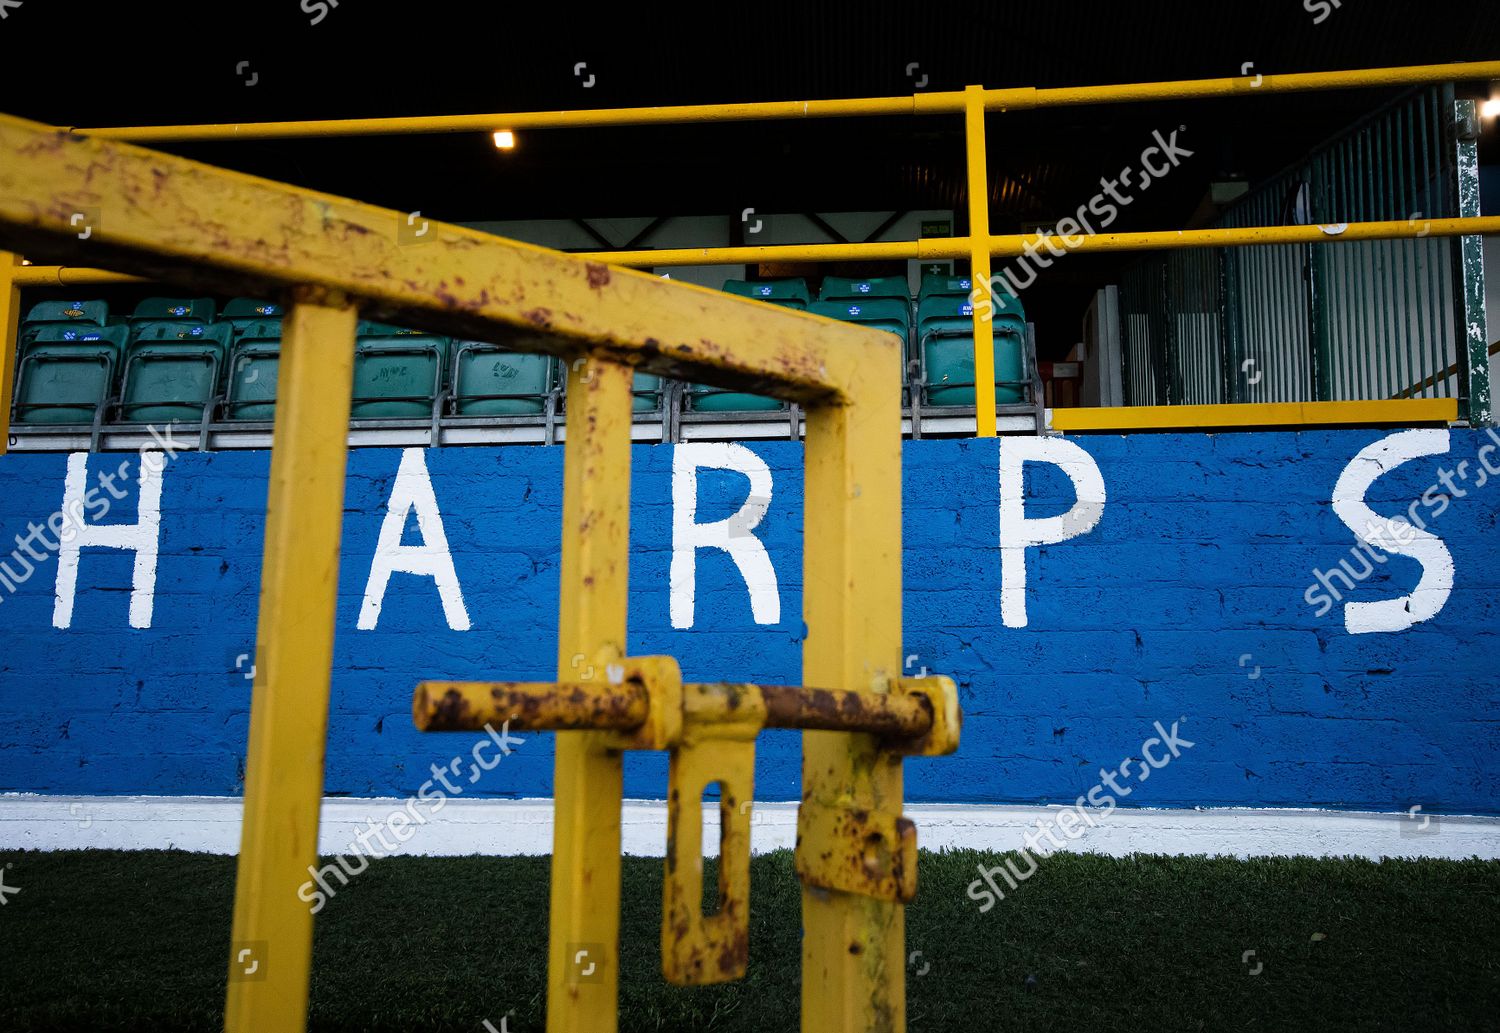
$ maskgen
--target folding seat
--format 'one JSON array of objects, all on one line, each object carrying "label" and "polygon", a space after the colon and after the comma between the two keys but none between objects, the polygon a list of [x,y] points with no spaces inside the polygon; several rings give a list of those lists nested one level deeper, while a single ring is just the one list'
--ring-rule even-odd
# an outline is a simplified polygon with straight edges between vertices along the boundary
[{"label": "folding seat", "polygon": [[99,408],[110,396],[126,343],[127,331],[124,326],[54,325],[36,327],[30,348],[17,362],[16,422],[26,424],[55,424],[92,423]]},{"label": "folding seat", "polygon": [[210,298],[191,299],[152,297],[143,300],[137,305],[129,319],[132,325],[149,321],[213,323],[216,313],[216,302]]},{"label": "folding seat", "polygon": [[[935,406],[975,405],[973,306],[965,297],[937,296],[923,300],[918,309],[917,329],[926,403]],[[1005,309],[1002,296],[997,296],[997,310],[994,316],[994,362],[997,402],[1008,403],[1023,401],[1025,377],[1025,318]]]},{"label": "folding seat", "polygon": [[123,370],[120,413],[125,422],[165,423],[175,421],[201,421],[204,407],[215,400],[228,354],[232,329],[228,324],[144,321],[133,324]]},{"label": "folding seat", "polygon": [[880,277],[856,279],[837,277],[826,277],[823,281],[819,295],[819,302],[877,299],[877,298],[896,299],[909,304],[911,297],[907,279],[903,277]]},{"label": "folding seat", "polygon": [[725,292],[739,296],[752,298],[799,309],[805,308],[811,302],[811,296],[805,279],[799,277],[773,280],[759,281],[727,280],[722,287]]},{"label": "folding seat", "polygon": [[459,415],[536,415],[544,412],[546,398],[554,382],[555,359],[546,355],[517,353],[489,343],[474,341],[454,341],[451,378],[454,412]]},{"label": "folding seat", "polygon": [[[227,420],[274,420],[275,403],[282,325],[277,318],[239,322],[230,357],[224,410]],[[229,317],[229,306],[225,308],[226,322],[233,324]]]},{"label": "folding seat", "polygon": [[18,339],[18,352],[24,352],[27,346],[44,327],[57,326],[88,327],[102,327],[108,325],[108,308],[106,302],[99,300],[86,301],[44,301],[34,305],[19,328]]},{"label": "folding seat", "polygon": [[235,329],[237,335],[252,324],[271,319],[280,320],[285,314],[284,306],[279,303],[240,297],[229,301],[219,315],[219,321],[231,324]]},{"label": "folding seat", "polygon": [[358,325],[354,362],[351,419],[431,417],[446,366],[449,339],[421,332],[363,321]]}]

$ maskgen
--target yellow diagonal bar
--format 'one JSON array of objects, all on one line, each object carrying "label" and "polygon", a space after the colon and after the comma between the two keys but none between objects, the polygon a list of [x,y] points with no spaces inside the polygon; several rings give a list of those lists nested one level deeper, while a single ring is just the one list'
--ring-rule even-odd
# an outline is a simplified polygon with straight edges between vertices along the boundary
[{"label": "yellow diagonal bar", "polygon": [[[559,681],[604,681],[608,664],[625,655],[628,574],[630,450],[632,372],[628,367],[591,359],[573,364],[568,380],[558,641]],[[608,747],[608,733],[575,731],[557,733],[554,788],[555,821],[551,884],[547,1030],[551,1033],[611,1033],[615,1030],[619,967],[619,944],[622,754]]]},{"label": "yellow diagonal bar", "polygon": [[225,1025],[226,1033],[300,1033],[306,1022],[313,921],[308,900],[298,892],[316,866],[341,533],[356,313],[340,296],[304,290],[286,314],[278,380],[244,795],[244,814],[237,874]]},{"label": "yellow diagonal bar", "polygon": [[[902,671],[900,345],[893,341],[884,354],[868,360],[849,406],[823,406],[809,413],[806,446],[804,613],[808,630],[803,653],[804,683],[856,691],[885,690]],[[904,919],[902,904],[850,893],[803,886],[802,1030],[823,1033],[898,1033],[905,1028]],[[872,736],[813,730],[803,734],[803,805],[899,813],[902,805],[902,769],[899,757],[881,752]],[[797,849],[820,857],[827,851],[844,852],[845,843],[800,842]]]},{"label": "yellow diagonal bar", "polygon": [[[0,246],[64,265],[78,258],[113,269],[225,294],[275,292],[303,283],[346,293],[370,316],[463,338],[495,341],[521,350],[575,357],[587,350],[650,372],[809,403],[841,396],[876,331],[780,308],[459,227],[417,221],[415,213],[401,213],[265,180],[114,141],[83,137],[0,115]],[[69,219],[85,207],[100,215],[88,240],[80,240]]]}]

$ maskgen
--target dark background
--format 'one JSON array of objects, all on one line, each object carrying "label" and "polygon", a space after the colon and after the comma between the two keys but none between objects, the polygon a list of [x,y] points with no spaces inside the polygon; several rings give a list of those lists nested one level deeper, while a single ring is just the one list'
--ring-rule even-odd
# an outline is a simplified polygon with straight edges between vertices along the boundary
[{"label": "dark background", "polygon": [[[913,92],[917,75],[927,74],[926,90],[1099,84],[1239,75],[1247,62],[1267,74],[1500,58],[1500,12],[1492,2],[1413,4],[1406,0],[1346,0],[1319,25],[1301,0],[996,3],[629,5],[343,1],[311,25],[323,0],[73,3],[66,0],[27,0],[0,22],[0,111],[69,126],[261,121],[902,95]],[[961,118],[937,117],[526,131],[515,152],[498,153],[484,133],[160,146],[195,158],[448,221],[722,214],[727,220],[749,206],[763,212],[955,209],[963,232],[964,174]],[[1070,213],[1098,192],[1098,177],[1136,163],[1153,130],[1187,126],[1180,141],[1197,155],[1129,207],[1112,230],[1169,229],[1188,225],[1213,180],[1267,177],[1398,91],[1365,90],[1187,103],[1087,107],[991,115],[988,123],[992,230],[1011,233]],[[1082,307],[1129,257],[1074,255],[1048,271],[1026,299],[1048,357],[1060,357],[1077,337]],[[1481,160],[1494,164],[1500,135],[1489,125]],[[595,85],[573,73],[582,60]]]}]

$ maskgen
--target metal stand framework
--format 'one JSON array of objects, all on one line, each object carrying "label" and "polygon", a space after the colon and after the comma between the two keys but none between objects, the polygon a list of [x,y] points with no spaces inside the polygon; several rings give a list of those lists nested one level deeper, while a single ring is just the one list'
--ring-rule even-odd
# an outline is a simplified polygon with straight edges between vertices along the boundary
[{"label": "metal stand framework", "polygon": [[[424,727],[474,728],[495,717],[527,727],[564,729],[558,736],[548,1024],[553,1033],[606,1033],[616,1027],[622,750],[670,750],[668,860],[663,909],[663,970],[673,982],[706,983],[742,976],[748,961],[748,873],[754,737],[763,726],[805,729],[797,869],[803,884],[803,1028],[820,1032],[904,1029],[903,904],[915,893],[915,830],[902,816],[901,757],[952,752],[961,720],[951,679],[901,677],[900,392],[902,348],[890,335],[436,223],[420,247],[402,243],[402,214],[0,115],[0,247],[64,261],[80,256],[186,288],[288,298],[275,424],[254,688],[225,1026],[232,1033],[305,1029],[313,919],[299,888],[316,867],[355,326],[360,315],[564,357],[571,371],[565,479],[558,684],[540,686],[431,684],[419,688],[414,715]],[[783,398],[807,411],[806,527],[804,676],[820,688],[683,684],[671,658],[625,658],[631,384],[636,370]],[[701,914],[701,811],[704,788],[718,783],[724,836],[718,913]],[[69,215],[85,205],[102,214],[85,243]],[[594,667],[581,684],[573,660],[581,653]]]},{"label": "metal stand framework", "polygon": [[[974,329],[978,436],[994,436],[997,431],[993,377],[993,331],[987,314],[991,257],[1020,257],[1027,247],[1095,252],[1339,242],[1430,236],[1463,236],[1465,269],[1479,269],[1479,234],[1500,232],[1500,218],[1478,218],[1477,183],[1472,186],[1474,204],[1461,219],[1351,223],[1340,227],[1283,226],[1036,237],[990,233],[984,115],[1032,109],[1235,97],[1500,79],[1500,61],[1060,88],[1024,87],[923,92],[908,96],[611,109],[175,126],[103,127],[68,131],[126,141],[167,142],[431,134],[509,130],[825,118],[963,115],[965,123],[969,228],[966,236],[912,241],[594,252],[586,257],[622,266],[645,267],[735,263],[969,259],[975,290]],[[112,270],[53,267],[18,269],[16,282],[26,287],[119,282],[130,278]],[[1487,357],[1471,339],[1462,416],[1476,425],[1490,421]],[[1404,423],[1407,410],[1402,400],[1382,400],[1383,422]],[[1471,310],[1484,299],[1471,291],[1462,303]],[[1215,422],[1244,423],[1242,416],[1218,415]],[[1187,412],[1176,426],[1195,426]]]}]

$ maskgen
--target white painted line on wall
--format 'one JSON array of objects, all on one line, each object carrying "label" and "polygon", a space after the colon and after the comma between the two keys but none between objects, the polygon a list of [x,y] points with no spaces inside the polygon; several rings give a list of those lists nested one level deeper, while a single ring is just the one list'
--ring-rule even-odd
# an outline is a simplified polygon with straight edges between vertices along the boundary
[{"label": "white painted line on wall", "polygon": [[[1070,849],[1119,856],[1134,853],[1257,856],[1267,855],[1462,858],[1500,859],[1500,817],[1433,815],[1424,831],[1408,817],[1391,813],[1270,809],[1121,809],[1071,843]],[[0,849],[168,849],[231,854],[239,849],[241,800],[233,797],[112,797],[0,794]],[[451,799],[391,853],[431,855],[545,855],[552,846],[552,802],[547,799],[503,800]],[[921,848],[1018,850],[1038,819],[1054,815],[1055,808],[1030,806],[911,804],[904,813],[916,822]],[[324,799],[319,843],[321,854],[352,853],[356,835],[406,807],[405,798]],[[622,810],[623,852],[639,856],[663,856],[666,808],[660,801],[625,801]],[[796,803],[757,803],[752,814],[752,846],[757,853],[795,845]],[[709,809],[705,822],[705,848],[717,851],[717,811]]]}]

